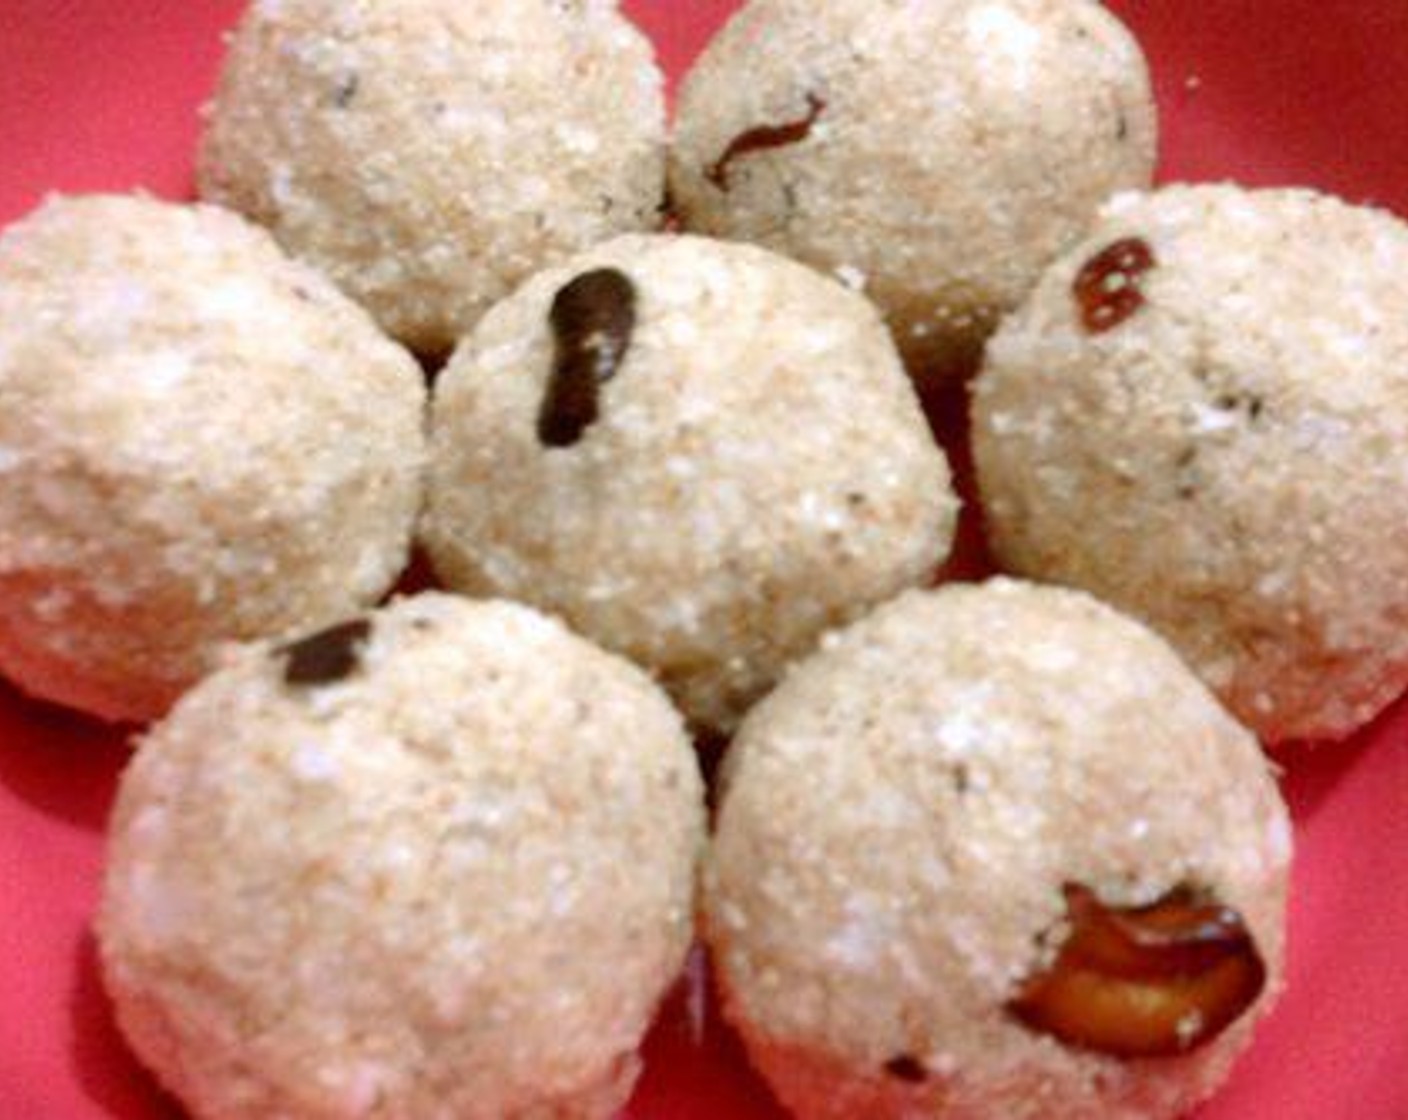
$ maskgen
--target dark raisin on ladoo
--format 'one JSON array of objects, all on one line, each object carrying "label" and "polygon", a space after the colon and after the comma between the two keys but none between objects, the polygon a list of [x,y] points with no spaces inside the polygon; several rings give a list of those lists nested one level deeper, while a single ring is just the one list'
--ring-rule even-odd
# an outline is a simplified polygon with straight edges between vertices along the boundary
[{"label": "dark raisin on ladoo", "polygon": [[598,418],[600,387],[616,375],[630,347],[636,319],[636,291],[630,279],[617,269],[605,268],[581,274],[561,289],[555,298],[550,315],[556,350],[552,375],[538,419],[538,437],[544,446],[555,448],[571,447]]},{"label": "dark raisin on ladoo", "polygon": [[285,657],[284,680],[286,684],[298,687],[313,687],[337,683],[351,676],[360,666],[361,652],[371,634],[371,623],[364,618],[338,624],[281,648],[279,652]]},{"label": "dark raisin on ladoo", "polygon": [[1074,282],[1073,294],[1080,311],[1082,324],[1089,334],[1100,334],[1112,330],[1130,318],[1144,306],[1146,299],[1141,285],[1143,276],[1156,266],[1156,258],[1150,245],[1141,238],[1125,238],[1112,244],[1094,257],[1082,269]]},{"label": "dark raisin on ladoo", "polygon": [[922,1063],[912,1055],[905,1054],[895,1057],[885,1064],[885,1072],[894,1079],[911,1084],[919,1084],[925,1082],[928,1078],[928,1072]]},{"label": "dark raisin on ladoo", "polygon": [[805,117],[780,125],[766,125],[749,129],[735,138],[728,146],[723,154],[706,172],[707,180],[722,191],[728,191],[730,184],[731,164],[740,157],[758,152],[784,147],[803,142],[809,137],[813,128],[827,107],[827,102],[813,92],[807,96],[808,111]]}]

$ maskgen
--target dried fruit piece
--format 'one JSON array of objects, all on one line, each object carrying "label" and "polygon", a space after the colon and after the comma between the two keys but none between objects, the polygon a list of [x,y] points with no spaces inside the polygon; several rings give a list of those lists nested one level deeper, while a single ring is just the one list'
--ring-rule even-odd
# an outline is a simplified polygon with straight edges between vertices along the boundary
[{"label": "dried fruit piece", "polygon": [[1157,262],[1151,246],[1141,238],[1126,238],[1112,244],[1088,262],[1076,278],[1073,290],[1085,329],[1093,335],[1108,332],[1128,319],[1146,303],[1141,285],[1144,274],[1154,268]]},{"label": "dried fruit piece", "polygon": [[1203,893],[1181,886],[1148,907],[1107,908],[1089,888],[1073,884],[1065,888],[1070,932],[1051,967],[1027,979],[1008,1009],[1030,1028],[1051,1035],[1071,1046],[1122,1058],[1170,1056],[1188,1052],[1214,1039],[1258,999],[1266,980],[1266,968],[1240,915]]},{"label": "dried fruit piece", "polygon": [[890,1060],[885,1066],[886,1073],[897,1080],[911,1084],[919,1084],[925,1082],[928,1078],[928,1072],[924,1065],[912,1055],[904,1054]]},{"label": "dried fruit piece", "polygon": [[542,445],[559,448],[574,445],[598,416],[600,386],[616,374],[629,348],[635,325],[636,290],[628,277],[618,270],[605,268],[579,275],[557,293],[550,315],[556,346],[554,370],[538,419],[538,435]]},{"label": "dried fruit piece", "polygon": [[705,177],[721,191],[728,191],[730,166],[735,159],[755,152],[774,149],[802,142],[809,137],[813,127],[827,107],[827,102],[815,93],[808,93],[808,113],[804,118],[778,126],[760,126],[746,131],[733,140],[719,159],[708,170]]},{"label": "dried fruit piece", "polygon": [[336,683],[349,677],[359,667],[361,650],[371,635],[371,623],[364,618],[334,626],[284,647],[279,652],[285,656],[284,681],[291,686],[306,687]]}]

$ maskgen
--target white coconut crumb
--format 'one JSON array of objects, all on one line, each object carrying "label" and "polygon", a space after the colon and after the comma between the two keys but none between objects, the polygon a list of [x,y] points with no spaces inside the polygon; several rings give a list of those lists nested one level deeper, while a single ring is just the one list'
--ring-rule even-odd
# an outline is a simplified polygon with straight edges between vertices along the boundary
[{"label": "white coconut crumb", "polygon": [[852,290],[858,292],[864,292],[868,283],[868,277],[864,270],[852,265],[844,264],[834,269],[834,274],[841,283]]},{"label": "white coconut crumb", "polygon": [[1042,30],[1006,4],[990,3],[973,9],[967,17],[968,33],[975,49],[988,55],[1000,66],[1004,78],[1020,89],[1029,84],[1034,63],[1044,37]]},{"label": "white coconut crumb", "polygon": [[600,135],[593,129],[563,121],[557,125],[555,131],[557,137],[565,150],[572,153],[590,156],[595,154],[600,150],[602,142]]},{"label": "white coconut crumb", "polygon": [[457,802],[451,811],[450,820],[454,828],[471,830],[489,836],[512,827],[522,809],[519,799],[502,795],[492,797],[481,794],[473,798],[464,798]]},{"label": "white coconut crumb", "polygon": [[190,377],[193,370],[193,362],[190,352],[171,349],[164,349],[138,358],[137,377],[131,382],[135,387],[157,396],[163,396],[177,388]]},{"label": "white coconut crumb", "polygon": [[749,928],[749,923],[747,915],[743,909],[737,905],[726,901],[722,905],[719,911],[719,916],[730,931],[736,934],[741,934]]},{"label": "white coconut crumb", "polygon": [[1026,651],[1025,655],[1028,665],[1045,673],[1056,675],[1064,674],[1075,665],[1077,655],[1068,646],[1057,641],[1036,641],[1031,644]]},{"label": "white coconut crumb", "polygon": [[995,413],[989,419],[989,423],[993,432],[998,435],[1005,435],[1014,431],[1018,423],[1017,419],[1008,413]]},{"label": "white coconut crumb", "polygon": [[295,751],[290,760],[293,773],[302,782],[313,785],[329,784],[335,781],[341,773],[341,769],[334,754],[323,743],[308,742],[303,744]]},{"label": "white coconut crumb", "polygon": [[1291,573],[1283,568],[1266,574],[1256,581],[1255,588],[1256,594],[1264,598],[1270,599],[1279,597],[1290,588],[1292,580]]},{"label": "white coconut crumb", "polygon": [[[508,118],[503,110],[491,104],[450,104],[439,115],[439,126],[450,133],[466,135],[474,134],[496,142],[512,134]],[[445,251],[453,253],[453,247],[445,245]]]},{"label": "white coconut crumb", "polygon": [[846,918],[844,924],[824,940],[823,951],[828,959],[838,967],[855,971],[865,971],[874,968],[886,951],[888,938],[883,924],[878,921],[879,913],[860,898],[850,898],[845,905]]},{"label": "white coconut crumb", "polygon": [[1197,434],[1214,434],[1234,430],[1240,426],[1239,416],[1234,412],[1209,406],[1200,402],[1195,402],[1190,409],[1191,415],[1190,419],[1192,431]]},{"label": "white coconut crumb", "polygon": [[983,747],[988,738],[987,721],[983,713],[975,708],[962,708],[949,712],[934,726],[934,737],[952,757],[961,758],[973,755]]}]

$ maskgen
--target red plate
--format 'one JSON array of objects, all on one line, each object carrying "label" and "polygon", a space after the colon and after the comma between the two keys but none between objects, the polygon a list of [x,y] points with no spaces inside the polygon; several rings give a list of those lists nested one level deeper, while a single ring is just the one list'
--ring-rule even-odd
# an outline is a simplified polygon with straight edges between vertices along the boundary
[{"label": "red plate", "polygon": [[[1227,1089],[1199,1120],[1408,1120],[1408,827],[1408,709],[1407,702],[1351,744],[1285,755],[1299,844],[1292,926],[1289,992]],[[1310,184],[1408,212],[1408,6],[1397,0],[1125,0],[1115,5],[1140,33],[1155,65],[1164,113],[1166,177]],[[123,736],[17,697],[0,686],[0,1117],[22,1120],[148,1120],[179,1115],[129,1057],[113,1029],[96,974],[88,923],[96,896],[105,814],[126,750]],[[238,15],[240,1],[0,0],[0,222],[23,215],[46,191],[143,188],[178,197],[188,192],[196,107],[208,92],[221,53],[219,34]],[[680,995],[650,1042],[648,1071],[629,1120],[780,1120],[711,1013]],[[729,0],[641,0],[627,5],[654,36],[676,76],[733,3]]]}]

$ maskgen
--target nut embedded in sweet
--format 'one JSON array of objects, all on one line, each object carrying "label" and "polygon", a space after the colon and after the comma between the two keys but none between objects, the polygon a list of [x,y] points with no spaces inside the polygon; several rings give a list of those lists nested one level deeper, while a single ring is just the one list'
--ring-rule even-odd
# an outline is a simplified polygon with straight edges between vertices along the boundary
[{"label": "nut embedded in sweet", "polygon": [[1027,979],[1008,1008],[1026,1027],[1052,1036],[1069,1046],[1120,1058],[1153,1058],[1187,1053],[1215,1039],[1256,1001],[1266,982],[1266,967],[1240,915],[1205,893],[1181,886],[1147,907],[1109,908],[1085,885],[1066,886],[1069,933],[1051,966]]}]

